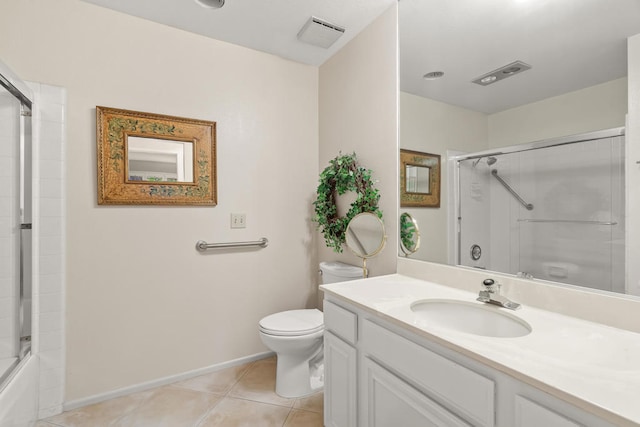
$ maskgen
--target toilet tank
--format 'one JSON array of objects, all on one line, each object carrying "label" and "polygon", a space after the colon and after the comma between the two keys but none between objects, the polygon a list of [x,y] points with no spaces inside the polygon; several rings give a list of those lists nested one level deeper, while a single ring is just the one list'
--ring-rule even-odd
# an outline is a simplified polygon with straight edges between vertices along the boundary
[{"label": "toilet tank", "polygon": [[322,277],[322,284],[326,284],[359,279],[363,278],[363,271],[362,267],[351,265],[336,261],[331,262],[320,262],[320,269]]}]

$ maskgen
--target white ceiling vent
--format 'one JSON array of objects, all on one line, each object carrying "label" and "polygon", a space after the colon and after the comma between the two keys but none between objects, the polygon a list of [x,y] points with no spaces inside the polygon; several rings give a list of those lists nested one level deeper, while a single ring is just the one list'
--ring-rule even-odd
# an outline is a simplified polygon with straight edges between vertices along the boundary
[{"label": "white ceiling vent", "polygon": [[345,29],[312,16],[304,25],[298,33],[297,36],[298,40],[317,46],[325,48],[329,48],[345,31]]},{"label": "white ceiling vent", "polygon": [[485,74],[471,81],[482,86],[486,86],[509,77],[527,70],[531,69],[531,66],[521,61],[516,61],[498,69]]}]

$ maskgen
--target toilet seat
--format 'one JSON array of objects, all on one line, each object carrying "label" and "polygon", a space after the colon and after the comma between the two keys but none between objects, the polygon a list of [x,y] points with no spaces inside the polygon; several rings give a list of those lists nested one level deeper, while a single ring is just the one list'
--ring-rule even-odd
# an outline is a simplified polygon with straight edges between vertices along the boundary
[{"label": "toilet seat", "polygon": [[316,309],[302,309],[298,310],[291,310],[277,313],[264,317],[259,323],[259,330],[263,333],[276,336],[299,336],[312,334],[324,330],[323,317],[323,313]]}]

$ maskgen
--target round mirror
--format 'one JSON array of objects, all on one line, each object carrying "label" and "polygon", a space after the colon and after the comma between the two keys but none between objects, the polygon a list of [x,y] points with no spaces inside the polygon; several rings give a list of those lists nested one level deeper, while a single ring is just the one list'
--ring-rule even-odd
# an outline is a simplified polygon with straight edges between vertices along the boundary
[{"label": "round mirror", "polygon": [[354,254],[363,259],[370,258],[378,254],[384,247],[386,240],[384,225],[382,221],[376,214],[369,212],[365,212],[357,215],[349,222],[346,232],[346,245]]},{"label": "round mirror", "polygon": [[420,244],[420,234],[417,222],[411,215],[405,212],[400,215],[400,246],[403,253],[408,256],[418,251]]}]

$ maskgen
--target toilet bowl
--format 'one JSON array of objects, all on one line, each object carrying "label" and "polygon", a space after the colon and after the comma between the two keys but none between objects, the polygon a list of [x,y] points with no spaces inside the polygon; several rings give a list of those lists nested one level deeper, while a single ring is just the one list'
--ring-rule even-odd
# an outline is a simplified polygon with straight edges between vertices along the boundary
[{"label": "toilet bowl", "polygon": [[[282,397],[291,398],[301,397],[315,392],[322,388],[324,379],[323,350],[323,341],[324,325],[322,312],[316,309],[300,309],[280,312],[265,317],[259,321],[259,335],[263,343],[271,350],[276,353],[277,359],[276,382],[276,393]],[[362,278],[362,268],[338,262],[320,263],[323,280],[323,284]]]},{"label": "toilet bowl", "polygon": [[[266,346],[276,353],[277,357],[276,386],[276,393],[281,396],[289,398],[299,397],[310,394],[322,387],[323,383],[321,376],[323,372],[318,372],[322,363],[323,337],[324,328],[322,312],[316,309],[305,309],[301,310],[291,310],[273,314],[262,319],[259,323],[259,334],[262,341]],[[316,373],[316,378],[311,377]]]}]

